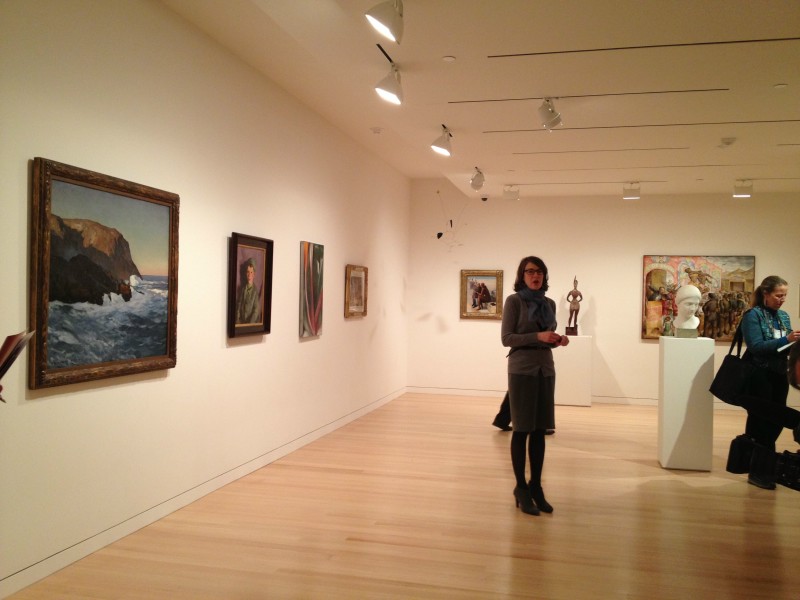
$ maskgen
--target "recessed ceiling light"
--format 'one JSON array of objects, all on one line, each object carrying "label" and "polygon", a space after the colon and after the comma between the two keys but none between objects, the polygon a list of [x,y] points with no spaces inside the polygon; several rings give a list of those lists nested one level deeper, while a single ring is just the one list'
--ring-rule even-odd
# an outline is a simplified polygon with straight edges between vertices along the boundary
[{"label": "recessed ceiling light", "polygon": [[788,86],[788,84],[784,83],[778,83],[774,85],[775,90],[776,89],[786,89]]},{"label": "recessed ceiling light", "polygon": [[447,55],[445,56],[443,56],[442,59],[445,62],[450,63],[455,62],[456,58],[455,56]]}]

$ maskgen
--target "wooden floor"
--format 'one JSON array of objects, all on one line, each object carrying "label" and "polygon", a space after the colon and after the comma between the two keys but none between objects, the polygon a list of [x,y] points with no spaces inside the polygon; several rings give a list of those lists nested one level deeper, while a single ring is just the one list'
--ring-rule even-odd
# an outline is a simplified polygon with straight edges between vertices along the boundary
[{"label": "wooden floor", "polygon": [[[15,600],[45,598],[139,599],[446,599],[527,598],[569,600],[596,599],[800,599],[800,493],[781,486],[770,492],[747,484],[744,476],[724,472],[728,443],[743,429],[744,413],[735,409],[715,412],[713,472],[664,471],[656,461],[657,408],[598,404],[591,408],[557,406],[557,433],[548,437],[544,477],[546,495],[555,508],[553,515],[527,516],[513,507],[509,435],[489,426],[500,399],[407,394],[353,423],[225,487],[12,596]],[[787,430],[783,432],[778,449],[798,449]]]}]

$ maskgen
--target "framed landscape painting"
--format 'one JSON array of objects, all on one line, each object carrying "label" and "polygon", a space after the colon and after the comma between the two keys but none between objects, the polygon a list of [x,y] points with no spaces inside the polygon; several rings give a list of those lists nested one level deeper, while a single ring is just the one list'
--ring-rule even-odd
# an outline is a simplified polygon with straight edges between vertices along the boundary
[{"label": "framed landscape painting", "polygon": [[697,315],[700,320],[698,335],[722,342],[731,342],[744,311],[748,308],[755,288],[755,256],[700,256],[644,255],[643,260],[641,331],[641,339],[656,339],[662,336],[674,335],[673,321],[677,313],[675,298],[678,289],[684,285],[694,285],[701,291],[701,300]]},{"label": "framed landscape painting", "polygon": [[502,319],[503,297],[503,270],[461,270],[460,299],[460,317],[468,319]]},{"label": "framed landscape painting", "polygon": [[273,265],[273,240],[236,233],[231,234],[229,251],[228,296],[228,337],[237,337],[247,335],[270,333]]},{"label": "framed landscape painting", "polygon": [[42,158],[33,160],[33,186],[31,232],[30,329],[37,333],[30,345],[29,386],[34,389],[170,368],[176,365],[178,257],[178,220],[179,198],[176,194]]}]

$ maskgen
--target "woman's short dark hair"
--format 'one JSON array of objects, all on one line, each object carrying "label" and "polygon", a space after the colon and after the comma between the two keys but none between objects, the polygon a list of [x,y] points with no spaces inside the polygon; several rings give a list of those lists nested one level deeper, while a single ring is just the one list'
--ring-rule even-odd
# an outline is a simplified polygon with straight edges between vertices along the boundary
[{"label": "woman's short dark hair", "polygon": [[788,285],[784,279],[776,275],[770,275],[764,279],[760,285],[756,288],[751,305],[753,307],[763,305],[765,294],[773,292],[777,287]]},{"label": "woman's short dark hair", "polygon": [[514,291],[517,292],[527,287],[524,281],[524,271],[527,264],[532,263],[534,264],[543,271],[543,282],[540,289],[545,292],[549,289],[548,276],[548,270],[543,260],[535,256],[528,256],[522,259],[518,267],[514,284]]}]

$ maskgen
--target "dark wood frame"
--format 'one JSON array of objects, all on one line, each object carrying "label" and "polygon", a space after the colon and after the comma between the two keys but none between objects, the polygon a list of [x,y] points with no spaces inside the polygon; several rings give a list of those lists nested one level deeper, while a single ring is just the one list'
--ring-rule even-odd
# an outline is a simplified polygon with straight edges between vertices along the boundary
[{"label": "dark wood frame", "polygon": [[[179,195],[46,159],[38,157],[33,160],[31,235],[31,274],[29,284],[30,300],[30,329],[37,334],[29,347],[29,386],[33,389],[49,387],[171,368],[176,366],[178,266],[178,229]],[[167,209],[168,256],[164,257],[167,264],[167,283],[165,351],[162,355],[131,358],[56,368],[48,367],[47,357],[48,345],[50,285],[51,281],[50,230],[52,199],[52,184],[55,180],[133,200],[156,204]]]},{"label": "dark wood frame", "polygon": [[[461,270],[460,289],[460,317],[463,319],[486,319],[501,320],[503,309],[503,270]],[[469,282],[470,278],[493,278],[495,281],[495,313],[483,312],[471,310]]]},{"label": "dark wood frame", "polygon": [[[345,291],[344,314],[345,318],[359,317],[363,317],[367,315],[368,305],[368,268],[363,266],[351,265],[346,265],[345,280]],[[353,274],[363,273],[363,310],[358,310],[357,306],[351,305],[351,279]]]},{"label": "dark wood frame", "polygon": [[[232,233],[229,246],[228,301],[228,312],[227,325],[228,337],[232,338],[249,335],[262,335],[270,333],[271,327],[272,286],[273,270],[274,244],[272,240],[238,233]],[[261,295],[261,321],[254,323],[237,323],[237,277],[242,266],[239,260],[239,248],[246,248],[257,253],[263,252],[263,258],[257,277],[263,284]]]}]

